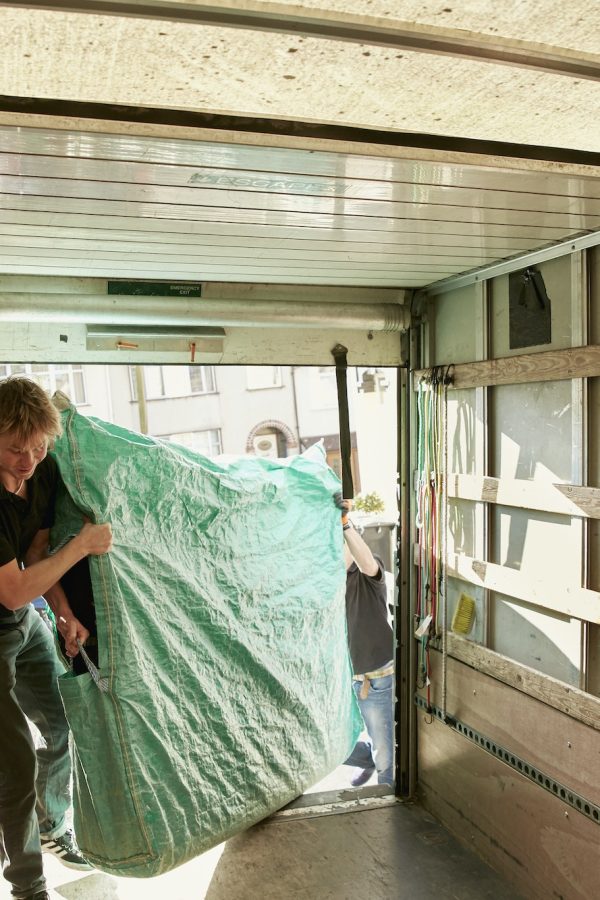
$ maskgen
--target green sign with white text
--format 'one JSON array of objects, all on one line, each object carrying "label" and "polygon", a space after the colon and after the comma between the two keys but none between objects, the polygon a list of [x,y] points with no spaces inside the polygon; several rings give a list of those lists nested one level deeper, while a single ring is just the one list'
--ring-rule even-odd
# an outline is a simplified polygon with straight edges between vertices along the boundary
[{"label": "green sign with white text", "polygon": [[108,295],[148,296],[197,297],[202,297],[202,283],[175,282],[127,281],[108,281]]}]

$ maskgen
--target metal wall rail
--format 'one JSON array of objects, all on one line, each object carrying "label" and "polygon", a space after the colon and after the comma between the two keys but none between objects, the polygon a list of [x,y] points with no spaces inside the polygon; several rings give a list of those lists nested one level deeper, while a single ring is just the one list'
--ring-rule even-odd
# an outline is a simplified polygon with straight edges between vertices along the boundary
[{"label": "metal wall rail", "polygon": [[456,275],[430,284],[418,290],[419,295],[435,296],[441,294],[494,278],[573,253],[591,248],[600,245],[600,230],[572,238],[498,262],[490,264],[463,274]]},{"label": "metal wall rail", "polygon": [[435,706],[429,706],[424,698],[415,695],[415,703],[417,707],[427,712],[443,723],[450,727],[491,755],[505,763],[517,772],[555,796],[560,800],[600,826],[600,806],[587,799],[539,769],[528,761],[520,757],[501,745],[497,742],[461,721],[451,716],[444,717],[441,709]]}]

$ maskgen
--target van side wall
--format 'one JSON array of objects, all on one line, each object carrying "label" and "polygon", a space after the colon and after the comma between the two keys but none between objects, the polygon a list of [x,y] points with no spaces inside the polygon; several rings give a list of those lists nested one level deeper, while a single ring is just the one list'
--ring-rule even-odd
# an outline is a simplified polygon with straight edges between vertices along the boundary
[{"label": "van side wall", "polygon": [[[542,263],[525,279],[515,273],[431,297],[424,335],[424,366],[454,364],[455,383],[447,393],[447,582],[448,622],[462,593],[476,601],[476,621],[468,637],[449,634],[445,662],[441,643],[431,651],[430,709],[418,708],[418,791],[427,808],[512,882],[527,898],[586,898],[596,895],[600,855],[600,496],[600,360],[600,252],[596,249]],[[451,719],[447,725],[437,716],[443,707]],[[426,691],[420,690],[421,706],[426,706]]]}]

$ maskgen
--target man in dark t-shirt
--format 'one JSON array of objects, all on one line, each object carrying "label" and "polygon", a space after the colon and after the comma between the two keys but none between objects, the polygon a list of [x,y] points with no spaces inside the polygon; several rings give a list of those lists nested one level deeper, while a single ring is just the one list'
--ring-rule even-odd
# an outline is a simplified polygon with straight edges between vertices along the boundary
[{"label": "man in dark t-shirt", "polygon": [[352,753],[344,763],[359,769],[352,781],[353,786],[364,784],[376,771],[378,783],[393,785],[393,631],[388,619],[387,592],[383,562],[371,550],[345,513],[342,517],[347,578],[346,587],[346,609],[349,647],[354,671],[353,686],[365,724],[369,740],[358,741]]},{"label": "man in dark t-shirt", "polygon": [[[71,868],[89,868],[75,846],[66,822],[70,803],[71,766],[67,725],[56,681],[62,670],[49,630],[32,606],[32,601],[43,594],[52,609],[68,655],[75,656],[89,633],[73,614],[59,579],[83,558],[108,552],[112,543],[110,525],[85,522],[78,534],[51,556],[48,552],[49,530],[53,523],[55,495],[60,476],[55,460],[47,456],[48,443],[62,431],[58,413],[42,389],[28,378],[13,377],[0,381],[0,861],[15,900],[48,900],[42,862],[42,849],[53,854]],[[27,719],[37,725],[45,744],[35,750]]]}]

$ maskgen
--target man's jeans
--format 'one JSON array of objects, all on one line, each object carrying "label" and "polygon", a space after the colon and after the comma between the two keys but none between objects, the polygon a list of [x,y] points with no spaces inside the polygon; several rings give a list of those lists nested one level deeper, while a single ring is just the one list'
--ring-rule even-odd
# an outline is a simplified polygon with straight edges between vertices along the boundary
[{"label": "man's jeans", "polygon": [[[71,768],[67,725],[56,679],[64,670],[57,656],[52,635],[34,608],[29,607],[21,623],[12,629],[0,628],[0,859],[5,877],[12,885],[12,892],[15,899],[25,897],[45,888],[40,841],[40,832],[46,837],[58,837],[65,831],[65,817],[70,805],[70,784]],[[38,727],[46,746],[35,749],[26,716]]]},{"label": "man's jeans", "polygon": [[365,700],[359,697],[363,685],[361,681],[353,680],[353,686],[363,717],[370,741],[358,741],[349,757],[345,760],[345,764],[363,769],[376,768],[379,784],[394,785],[393,766],[393,724],[393,674],[370,680],[369,692]]}]

